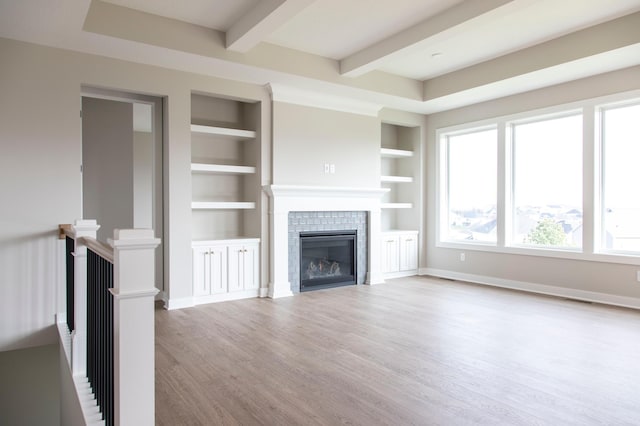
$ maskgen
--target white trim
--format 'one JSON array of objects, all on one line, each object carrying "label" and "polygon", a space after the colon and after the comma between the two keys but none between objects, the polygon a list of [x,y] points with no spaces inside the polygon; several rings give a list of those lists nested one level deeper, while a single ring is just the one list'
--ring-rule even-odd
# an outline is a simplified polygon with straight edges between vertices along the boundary
[{"label": "white trim", "polygon": [[389,188],[365,188],[283,185],[266,185],[262,188],[269,196],[270,230],[271,238],[269,251],[271,252],[270,271],[269,297],[273,298],[284,297],[293,295],[290,288],[289,276],[288,227],[288,214],[293,211],[366,211],[368,215],[368,248],[367,252],[369,269],[368,273],[372,277],[380,277],[379,269],[380,247],[379,236],[381,231],[380,226],[381,205],[380,200]]},{"label": "white trim", "polygon": [[261,298],[265,298],[269,296],[269,288],[265,287],[261,287],[259,290],[259,294],[258,297]]},{"label": "white trim", "polygon": [[420,275],[425,275],[462,281],[478,284],[523,291],[532,293],[549,295],[559,297],[598,303],[635,309],[640,309],[640,298],[636,298],[589,291],[528,282],[509,280],[493,277],[451,271],[431,268],[425,268],[420,270]]},{"label": "white trim", "polygon": [[402,271],[386,273],[383,274],[384,279],[391,279],[405,277],[414,276],[419,274],[417,270],[408,270],[406,271]]},{"label": "white trim", "polygon": [[119,292],[118,289],[112,288],[108,289],[111,294],[113,295],[114,299],[130,299],[147,297],[151,297],[155,298],[155,296],[159,293],[159,289],[155,288],[148,290],[135,291],[127,292]]},{"label": "white trim", "polygon": [[273,101],[299,105],[304,106],[338,111],[362,115],[377,117],[382,105],[329,94],[305,90],[295,87],[275,83],[271,83],[266,85]]},{"label": "white trim", "polygon": [[260,289],[251,289],[253,290],[248,290],[233,292],[216,294],[200,296],[193,298],[194,305],[197,305],[213,303],[251,298],[255,298],[259,297]]},{"label": "white trim", "polygon": [[171,298],[167,299],[167,298],[163,299],[164,305],[165,310],[171,310],[187,308],[195,306],[194,299],[193,297],[186,297],[184,298]]},{"label": "white trim", "polygon": [[[286,284],[276,285],[270,282],[269,288],[267,292],[267,297],[274,299],[278,298],[287,297],[293,296],[294,294],[290,289],[290,282],[287,281]],[[277,290],[279,289],[286,289],[284,290]]]}]

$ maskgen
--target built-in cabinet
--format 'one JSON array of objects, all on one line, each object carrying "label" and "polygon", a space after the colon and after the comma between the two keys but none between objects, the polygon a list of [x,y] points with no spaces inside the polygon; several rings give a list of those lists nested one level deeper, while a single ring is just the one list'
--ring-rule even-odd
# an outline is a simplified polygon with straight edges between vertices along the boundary
[{"label": "built-in cabinet", "polygon": [[191,104],[191,148],[193,283],[193,293],[197,303],[257,296],[260,284],[259,239],[261,233],[260,136],[260,103],[250,102],[192,93]]},{"label": "built-in cabinet", "polygon": [[381,236],[381,266],[382,272],[388,278],[414,275],[418,273],[418,231],[392,231],[390,232],[383,232]]},{"label": "built-in cabinet", "polygon": [[382,199],[381,228],[381,253],[382,273],[388,278],[418,274],[418,263],[419,231],[422,219],[421,208],[422,174],[420,156],[421,127],[383,123],[382,128],[380,153],[381,161],[381,174],[380,181],[381,187],[388,190]]},{"label": "built-in cabinet", "polygon": [[235,240],[202,241],[193,243],[193,285],[196,302],[205,303],[249,297],[258,297],[259,285],[259,239]]}]

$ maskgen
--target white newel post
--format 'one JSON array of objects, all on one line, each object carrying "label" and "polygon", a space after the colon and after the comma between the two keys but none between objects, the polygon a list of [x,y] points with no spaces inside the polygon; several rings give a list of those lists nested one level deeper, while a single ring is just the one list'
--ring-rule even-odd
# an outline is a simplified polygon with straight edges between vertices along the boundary
[{"label": "white newel post", "polygon": [[114,297],[114,375],[115,425],[153,426],[155,421],[154,298],[158,292],[154,284],[154,251],[161,239],[154,238],[153,230],[141,229],[115,229],[113,240],[108,240],[114,251],[114,286],[111,291]]},{"label": "white newel post", "polygon": [[75,329],[72,335],[72,354],[71,358],[72,370],[72,375],[77,376],[86,377],[87,367],[86,363],[87,359],[87,247],[79,242],[79,239],[83,237],[90,237],[95,239],[97,231],[100,227],[95,220],[76,220],[72,227],[72,231],[75,237],[74,244],[74,319]]}]

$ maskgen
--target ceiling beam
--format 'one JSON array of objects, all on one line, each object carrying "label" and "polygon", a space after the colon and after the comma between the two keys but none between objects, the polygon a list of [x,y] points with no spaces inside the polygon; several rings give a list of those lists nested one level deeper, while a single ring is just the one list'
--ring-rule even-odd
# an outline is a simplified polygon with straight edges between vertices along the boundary
[{"label": "ceiling beam", "polygon": [[345,58],[340,61],[340,72],[343,76],[358,77],[377,68],[382,64],[400,56],[408,55],[425,48],[427,44],[452,37],[463,32],[467,25],[487,22],[532,2],[532,0],[483,0],[481,1],[465,1],[392,36],[365,48]]},{"label": "ceiling beam", "polygon": [[226,48],[230,50],[242,53],[246,53],[269,36],[274,31],[296,15],[316,0],[261,0],[258,4],[231,26],[231,27],[226,33]]}]

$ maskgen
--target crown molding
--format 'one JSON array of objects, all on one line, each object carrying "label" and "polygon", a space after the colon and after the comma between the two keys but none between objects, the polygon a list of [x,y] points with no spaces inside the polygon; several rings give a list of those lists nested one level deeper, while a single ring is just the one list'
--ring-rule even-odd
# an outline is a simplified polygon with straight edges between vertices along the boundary
[{"label": "crown molding", "polygon": [[338,111],[362,115],[377,117],[383,105],[379,104],[356,100],[352,98],[337,96],[299,88],[277,83],[270,83],[265,86],[269,92],[273,101]]}]

